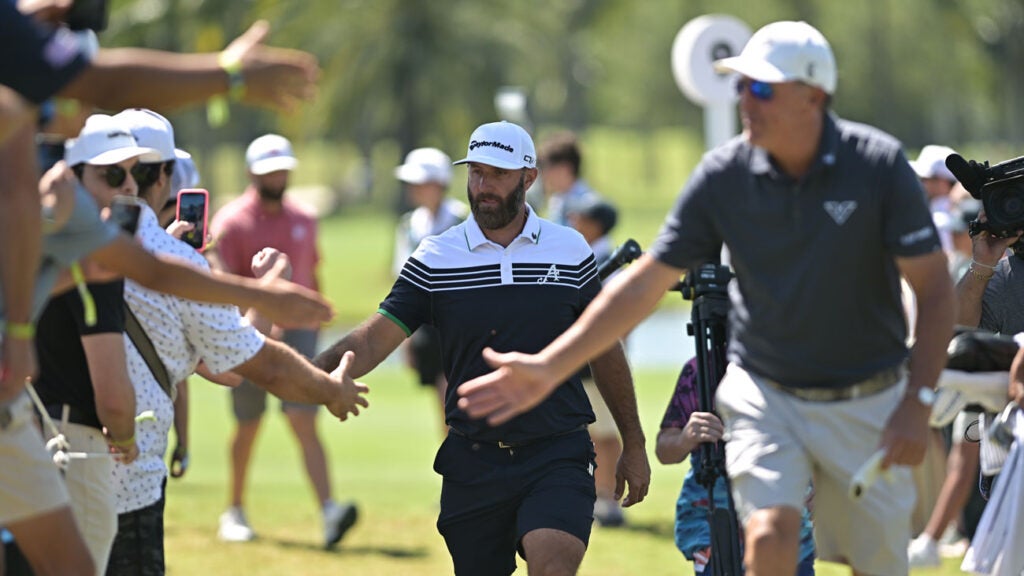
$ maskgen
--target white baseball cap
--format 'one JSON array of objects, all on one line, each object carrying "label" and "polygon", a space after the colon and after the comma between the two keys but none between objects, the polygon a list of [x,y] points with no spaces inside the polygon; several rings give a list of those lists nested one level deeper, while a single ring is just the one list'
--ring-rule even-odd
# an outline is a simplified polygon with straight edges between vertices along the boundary
[{"label": "white baseball cap", "polygon": [[112,117],[129,128],[138,145],[154,149],[159,152],[160,156],[159,162],[164,162],[176,159],[173,127],[167,119],[156,112],[147,109],[136,108],[124,110]]},{"label": "white baseball cap", "polygon": [[160,162],[160,154],[156,149],[139,146],[126,125],[109,115],[95,114],[88,117],[78,137],[65,143],[65,160],[70,167],[83,163],[94,165],[112,165],[137,156],[142,162]]},{"label": "white baseball cap", "polygon": [[482,124],[473,132],[470,138],[467,157],[453,163],[458,164],[474,162],[505,169],[536,168],[536,153],[533,141],[529,134],[519,125],[505,121]]},{"label": "white baseball cap", "polygon": [[196,166],[189,153],[183,150],[175,149],[176,161],[172,175],[171,182],[171,197],[175,199],[179,190],[190,188],[195,188],[199,185],[200,179],[200,175]]},{"label": "white baseball cap", "polygon": [[917,159],[909,162],[919,178],[941,178],[955,183],[957,179],[947,167],[945,163],[946,158],[951,155],[957,153],[952,149],[946,146],[934,145],[928,145],[923,147]]},{"label": "white baseball cap", "polygon": [[262,175],[282,170],[292,170],[298,165],[298,161],[294,156],[290,142],[282,136],[274,134],[267,134],[252,141],[246,152],[246,160],[250,172],[255,175]]},{"label": "white baseball cap", "polygon": [[447,186],[451,180],[452,168],[452,162],[449,156],[439,149],[433,148],[417,148],[408,153],[403,164],[395,168],[394,174],[398,180],[411,184],[422,184],[430,182],[438,183]]},{"label": "white baseball cap", "polygon": [[819,31],[805,22],[779,21],[764,26],[750,38],[740,55],[715,61],[714,65],[717,72],[734,72],[758,81],[774,83],[797,81],[818,87],[830,95],[836,91],[837,75],[835,59],[829,44]]}]

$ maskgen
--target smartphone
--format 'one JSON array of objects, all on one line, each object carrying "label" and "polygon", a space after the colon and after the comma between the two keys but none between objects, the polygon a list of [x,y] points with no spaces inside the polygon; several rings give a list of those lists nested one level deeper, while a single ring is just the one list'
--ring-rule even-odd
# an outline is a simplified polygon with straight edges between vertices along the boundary
[{"label": "smartphone", "polygon": [[142,201],[136,197],[124,195],[116,195],[112,201],[110,211],[110,219],[114,222],[124,231],[130,235],[134,236],[137,230],[139,218],[141,214]]},{"label": "smartphone", "polygon": [[194,225],[193,230],[185,233],[181,239],[202,253],[206,246],[209,197],[208,191],[204,189],[183,189],[178,193],[177,202],[177,220],[189,222]]}]

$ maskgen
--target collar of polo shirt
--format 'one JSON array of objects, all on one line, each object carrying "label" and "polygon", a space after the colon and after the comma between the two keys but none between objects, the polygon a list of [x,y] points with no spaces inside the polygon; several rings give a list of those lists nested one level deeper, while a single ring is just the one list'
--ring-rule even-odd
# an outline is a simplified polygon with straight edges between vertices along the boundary
[{"label": "collar of polo shirt", "polygon": [[[524,238],[534,243],[539,243],[541,234],[541,223],[540,219],[532,208],[526,203],[527,219],[522,232],[518,235],[514,243]],[[467,220],[465,228],[466,238],[470,250],[474,250],[480,246],[486,244],[493,244],[486,237],[473,217],[471,213]]]}]

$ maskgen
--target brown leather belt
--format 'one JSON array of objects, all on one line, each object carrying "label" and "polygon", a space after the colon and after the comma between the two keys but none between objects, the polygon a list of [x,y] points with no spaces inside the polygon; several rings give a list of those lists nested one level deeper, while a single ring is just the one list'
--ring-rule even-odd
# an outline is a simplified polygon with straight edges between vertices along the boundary
[{"label": "brown leather belt", "polygon": [[816,402],[833,402],[857,399],[873,395],[888,389],[895,385],[903,378],[905,372],[903,364],[883,370],[865,380],[849,386],[836,388],[798,388],[785,386],[779,383],[766,378],[763,380],[775,389],[805,401]]}]

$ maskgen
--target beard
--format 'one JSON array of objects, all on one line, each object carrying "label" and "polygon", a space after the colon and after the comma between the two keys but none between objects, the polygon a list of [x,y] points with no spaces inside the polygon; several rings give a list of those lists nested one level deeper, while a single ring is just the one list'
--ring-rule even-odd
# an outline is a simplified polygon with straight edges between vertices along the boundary
[{"label": "beard", "polygon": [[[467,195],[474,218],[482,230],[494,230],[503,228],[511,223],[524,208],[525,202],[525,174],[521,174],[520,180],[517,186],[507,198],[503,199],[498,195],[486,193],[481,193],[474,198],[467,184]],[[481,206],[480,201],[484,199],[498,201],[498,207]]]},{"label": "beard", "polygon": [[280,201],[283,197],[285,191],[285,187],[269,186],[264,185],[256,187],[261,199],[271,201]]}]

